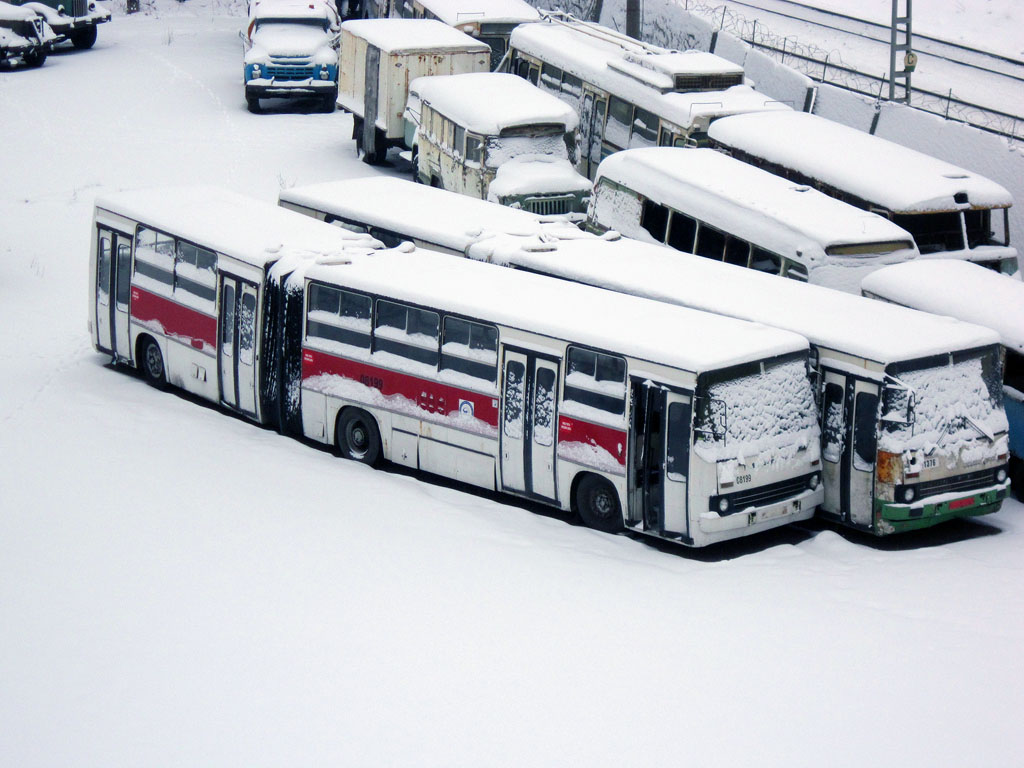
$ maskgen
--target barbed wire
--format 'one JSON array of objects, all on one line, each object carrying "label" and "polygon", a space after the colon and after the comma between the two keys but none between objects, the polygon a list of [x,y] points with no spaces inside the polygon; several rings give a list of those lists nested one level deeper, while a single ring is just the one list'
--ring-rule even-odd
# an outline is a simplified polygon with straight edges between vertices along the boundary
[{"label": "barbed wire", "polygon": [[[710,21],[714,28],[728,33],[816,81],[831,84],[879,100],[888,84],[888,72],[878,76],[859,71],[845,64],[839,52],[775,33],[763,23],[748,18],[723,5],[714,5],[696,0],[678,0],[686,11]],[[914,107],[1000,135],[1012,141],[1024,141],[1024,117],[1002,112],[960,99],[953,94],[952,89],[944,95],[917,88],[911,88],[910,104]]]}]

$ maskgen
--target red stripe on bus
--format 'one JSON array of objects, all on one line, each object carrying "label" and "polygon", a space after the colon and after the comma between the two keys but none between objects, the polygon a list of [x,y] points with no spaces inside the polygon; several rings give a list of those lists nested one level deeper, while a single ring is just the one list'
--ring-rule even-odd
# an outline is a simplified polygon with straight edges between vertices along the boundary
[{"label": "red stripe on bus", "polygon": [[216,348],[217,328],[217,318],[195,310],[136,286],[131,287],[131,317],[141,322],[156,322],[161,325],[166,335],[183,339],[197,349],[201,349],[205,346],[212,351]]},{"label": "red stripe on bus", "polygon": [[621,465],[625,466],[626,454],[626,432],[615,428],[596,424],[560,414],[558,443],[582,443],[599,447],[605,450]]},{"label": "red stripe on bus", "polygon": [[420,409],[428,413],[444,416],[468,409],[466,403],[471,404],[473,416],[478,420],[496,429],[498,422],[498,403],[496,395],[483,394],[455,387],[428,379],[350,359],[339,357],[304,347],[302,363],[302,380],[321,375],[336,375],[362,384],[379,391],[384,397],[397,395],[416,403]]}]

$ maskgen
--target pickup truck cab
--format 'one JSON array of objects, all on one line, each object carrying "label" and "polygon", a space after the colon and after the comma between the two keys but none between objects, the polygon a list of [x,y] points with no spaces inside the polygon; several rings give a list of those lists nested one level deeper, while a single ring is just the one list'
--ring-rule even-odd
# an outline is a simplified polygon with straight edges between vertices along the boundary
[{"label": "pickup truck cab", "polygon": [[312,97],[318,100],[320,111],[333,113],[338,91],[338,52],[340,20],[333,5],[317,0],[310,2],[294,2],[290,0],[259,0],[251,5],[248,26],[242,37],[245,44],[244,65],[245,96],[249,111],[259,113],[261,98],[301,98]]}]

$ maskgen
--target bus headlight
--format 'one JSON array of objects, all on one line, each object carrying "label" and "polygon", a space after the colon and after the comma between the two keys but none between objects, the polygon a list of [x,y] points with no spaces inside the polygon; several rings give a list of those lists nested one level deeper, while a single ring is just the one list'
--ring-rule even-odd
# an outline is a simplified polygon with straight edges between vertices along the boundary
[{"label": "bus headlight", "polygon": [[1007,476],[1006,468],[1001,468],[997,471],[996,476],[997,482],[1001,483],[1005,481]]},{"label": "bus headlight", "polygon": [[915,489],[912,487],[905,487],[903,491],[903,502],[909,503],[913,501],[915,497]]},{"label": "bus headlight", "polygon": [[720,499],[718,504],[718,508],[721,513],[727,512],[729,508],[729,500],[724,497]]},{"label": "bus headlight", "polygon": [[818,473],[815,473],[810,476],[809,481],[809,488],[814,491],[818,486],[820,481],[820,477]]}]

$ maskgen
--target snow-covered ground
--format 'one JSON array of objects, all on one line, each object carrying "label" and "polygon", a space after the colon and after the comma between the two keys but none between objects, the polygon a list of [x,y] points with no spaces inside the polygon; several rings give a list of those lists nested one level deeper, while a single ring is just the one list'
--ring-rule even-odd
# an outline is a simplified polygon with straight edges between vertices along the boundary
[{"label": "snow-covered ground", "polygon": [[374,472],[177,395],[157,392],[92,351],[86,330],[89,209],[96,193],[131,187],[201,181],[270,199],[279,188],[371,172],[357,158],[343,114],[246,113],[241,77],[240,8],[200,1],[158,2],[159,15],[120,16],[102,28],[94,51],[53,55],[41,69],[0,72],[0,572],[0,764],[14,766],[508,765],[1009,766],[1023,760],[1024,524],[1016,501],[991,517],[882,543],[812,525],[703,554],[599,534],[546,514],[397,471]]}]

